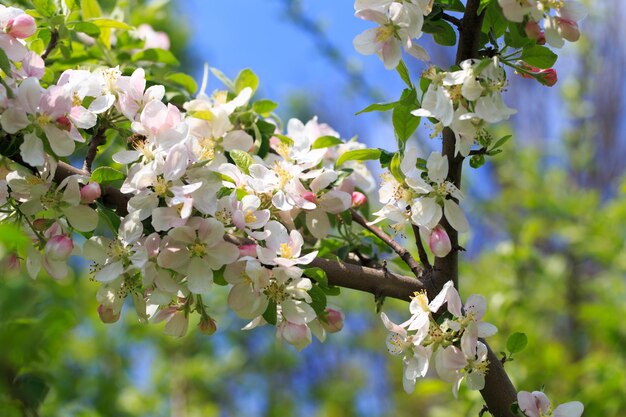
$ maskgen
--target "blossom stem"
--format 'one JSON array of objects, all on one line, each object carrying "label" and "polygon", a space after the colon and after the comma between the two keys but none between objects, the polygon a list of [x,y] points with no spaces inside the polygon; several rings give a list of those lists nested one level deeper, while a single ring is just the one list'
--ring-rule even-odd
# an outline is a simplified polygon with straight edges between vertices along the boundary
[{"label": "blossom stem", "polygon": [[396,242],[379,227],[369,224],[366,219],[355,210],[351,209],[352,219],[363,227],[371,232],[386,244],[395,252],[396,252],[407,265],[416,277],[419,278],[423,275],[424,270],[406,249]]}]

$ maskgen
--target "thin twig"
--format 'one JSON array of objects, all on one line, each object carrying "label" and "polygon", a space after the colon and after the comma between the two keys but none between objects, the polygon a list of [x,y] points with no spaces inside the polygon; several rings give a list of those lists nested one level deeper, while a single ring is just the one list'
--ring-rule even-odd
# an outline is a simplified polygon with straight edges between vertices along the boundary
[{"label": "thin twig", "polygon": [[470,156],[477,155],[483,155],[487,154],[487,150],[488,151],[486,147],[483,147],[477,150],[471,150],[469,154]]},{"label": "thin twig", "polygon": [[88,149],[85,158],[83,166],[83,170],[87,172],[91,172],[93,162],[97,154],[97,150],[100,145],[104,144],[106,140],[105,135],[106,128],[102,124],[96,130],[90,141]]},{"label": "thin twig", "polygon": [[352,219],[363,227],[371,232],[386,244],[395,252],[399,255],[402,260],[408,265],[410,269],[417,278],[421,277],[424,271],[417,261],[413,258],[409,251],[408,251],[395,241],[380,228],[376,226],[369,224],[366,219],[355,210],[351,210]]},{"label": "thin twig", "polygon": [[56,48],[59,38],[59,34],[57,30],[52,30],[50,40],[44,52],[42,53],[41,57],[44,61],[52,51]]},{"label": "thin twig", "polygon": [[461,19],[458,18],[454,16],[444,13],[441,14],[443,20],[445,20],[451,23],[457,27],[459,30],[461,27]]},{"label": "thin twig", "polygon": [[431,270],[432,266],[430,262],[421,238],[421,235],[419,231],[419,227],[413,224],[413,229],[415,240],[417,246],[419,258],[424,268]]}]

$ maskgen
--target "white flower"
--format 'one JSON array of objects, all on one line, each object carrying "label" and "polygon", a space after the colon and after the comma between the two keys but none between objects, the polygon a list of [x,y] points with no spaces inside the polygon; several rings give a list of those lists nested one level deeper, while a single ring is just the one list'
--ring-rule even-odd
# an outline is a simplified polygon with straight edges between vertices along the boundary
[{"label": "white flower", "polygon": [[294,230],[288,233],[286,227],[276,221],[269,221],[264,229],[271,234],[265,240],[266,247],[257,246],[257,252],[259,260],[264,264],[269,265],[277,265],[285,267],[291,267],[298,264],[303,265],[308,264],[314,260],[318,252],[314,251],[306,255],[300,256],[302,247],[304,242],[302,236],[298,231]]},{"label": "white flower", "polygon": [[517,396],[518,404],[521,411],[528,417],[580,417],[584,410],[583,404],[577,401],[570,402],[559,405],[552,412],[550,401],[544,393],[540,391],[533,391],[532,393],[527,391],[520,391]]}]

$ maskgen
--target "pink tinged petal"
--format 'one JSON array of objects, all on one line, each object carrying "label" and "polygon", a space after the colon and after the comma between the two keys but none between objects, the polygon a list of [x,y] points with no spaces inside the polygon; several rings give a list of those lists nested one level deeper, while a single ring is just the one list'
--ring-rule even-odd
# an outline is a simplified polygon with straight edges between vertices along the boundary
[{"label": "pink tinged petal", "polygon": [[232,263],[236,261],[239,257],[239,250],[237,246],[233,244],[227,242],[223,242],[212,246],[208,248],[208,253],[204,258],[211,269],[216,270],[220,268],[224,265]]},{"label": "pink tinged petal", "polygon": [[104,266],[103,268],[96,273],[94,277],[96,281],[103,282],[110,282],[118,278],[124,271],[123,265],[121,261],[117,261]]},{"label": "pink tinged petal", "polygon": [[416,380],[414,379],[407,378],[403,372],[403,377],[402,381],[403,385],[403,388],[407,394],[410,394],[414,392]]},{"label": "pink tinged petal", "polygon": [[584,407],[582,403],[577,401],[565,403],[557,406],[553,413],[553,417],[580,417],[584,411]]},{"label": "pink tinged petal", "polygon": [[497,333],[497,327],[490,323],[483,322],[479,322],[478,324],[477,322],[478,332],[478,336],[482,338],[488,337],[493,335]]},{"label": "pink tinged petal", "polygon": [[39,84],[39,80],[33,77],[23,80],[17,90],[16,99],[23,109],[30,114],[34,114],[37,112],[39,105],[42,100],[43,90]]},{"label": "pink tinged petal", "polygon": [[444,211],[446,218],[452,227],[460,233],[464,233],[469,231],[469,225],[466,217],[459,205],[450,199],[446,199],[444,202]]},{"label": "pink tinged petal", "polygon": [[94,209],[84,205],[79,205],[77,206],[67,207],[62,210],[71,226],[78,230],[78,231],[85,232],[93,231],[97,226],[98,222],[98,215]]},{"label": "pink tinged petal", "polygon": [[198,230],[198,236],[201,241],[210,244],[216,242],[222,242],[224,234],[224,225],[220,222],[212,217],[208,219],[202,219],[199,225]]},{"label": "pink tinged petal", "polygon": [[471,294],[468,298],[463,309],[467,315],[472,314],[475,321],[480,321],[483,317],[485,313],[487,308],[487,304],[486,300],[483,296],[475,294]]},{"label": "pink tinged petal", "polygon": [[197,294],[203,294],[208,292],[211,290],[213,282],[213,272],[202,258],[192,257],[187,268],[187,286],[192,293]]},{"label": "pink tinged petal", "polygon": [[76,127],[83,129],[88,129],[96,125],[97,120],[97,116],[93,113],[81,106],[74,106],[68,116]]},{"label": "pink tinged petal", "polygon": [[111,108],[115,102],[115,96],[111,94],[106,94],[95,99],[90,105],[88,109],[91,112],[95,114],[100,114],[105,112]]},{"label": "pink tinged petal", "polygon": [[24,142],[20,146],[20,153],[24,162],[25,162],[32,166],[43,166],[45,161],[44,156],[44,150],[42,141],[36,135],[32,133],[24,134]]},{"label": "pink tinged petal", "polygon": [[355,16],[361,19],[365,20],[372,21],[381,25],[387,24],[389,20],[386,14],[373,8],[365,8],[358,10],[355,14]]},{"label": "pink tinged petal", "polygon": [[67,132],[49,124],[43,126],[43,130],[54,153],[58,156],[68,156],[72,154],[75,148],[74,140],[69,136],[68,132]]},{"label": "pink tinged petal", "polygon": [[253,140],[252,136],[241,130],[235,130],[227,133],[223,140],[223,147],[225,151],[238,150],[249,151],[253,145]]},{"label": "pink tinged petal", "polygon": [[14,37],[8,34],[4,33],[0,33],[0,48],[3,49],[9,59],[13,61],[19,61],[23,59],[26,55],[28,51],[24,45],[20,41]]},{"label": "pink tinged petal", "polygon": [[137,160],[141,155],[140,151],[127,150],[123,151],[120,151],[114,154],[112,158],[115,162],[122,164],[129,164]]},{"label": "pink tinged petal", "polygon": [[468,374],[467,373],[466,379],[468,387],[472,390],[481,390],[484,388],[485,382],[485,375],[481,373],[476,372],[472,372]]},{"label": "pink tinged petal", "polygon": [[152,225],[156,231],[166,231],[172,228],[184,226],[187,220],[181,218],[176,208],[164,207],[159,207],[154,209],[152,213]]},{"label": "pink tinged petal", "polygon": [[52,278],[59,280],[65,278],[68,274],[68,265],[66,260],[59,261],[55,260],[49,259],[44,256],[42,264],[44,268]]},{"label": "pink tinged petal", "polygon": [[389,319],[387,315],[383,312],[381,312],[380,316],[383,323],[387,329],[391,332],[393,332],[399,334],[402,338],[406,338],[407,333],[405,329],[401,326],[396,324]]},{"label": "pink tinged petal", "polygon": [[157,258],[157,263],[160,267],[170,269],[176,270],[181,268],[187,264],[189,260],[190,256],[184,245],[175,244],[168,241],[165,246],[160,252]]},{"label": "pink tinged petal", "polygon": [[380,55],[386,69],[390,70],[396,68],[399,63],[401,59],[401,54],[400,41],[394,38],[391,38],[384,43]]},{"label": "pink tinged petal", "polygon": [[408,328],[409,331],[417,331],[416,336],[415,334],[414,339],[419,343],[424,340],[428,332],[430,324],[430,318],[428,314],[419,314],[410,324]]},{"label": "pink tinged petal", "polygon": [[279,333],[283,338],[288,343],[292,345],[299,351],[309,345],[312,341],[312,335],[310,330],[307,325],[303,324],[296,324],[285,322],[279,329]]},{"label": "pink tinged petal", "polygon": [[188,327],[189,319],[185,316],[184,312],[180,311],[173,315],[171,319],[168,321],[163,330],[165,334],[175,337],[181,337],[185,335],[187,331]]},{"label": "pink tinged petal", "polygon": [[315,312],[310,305],[302,301],[288,299],[281,303],[282,313],[289,322],[296,324],[305,324],[313,320],[317,317]]},{"label": "pink tinged petal", "polygon": [[297,258],[292,259],[294,260],[293,264],[302,265],[307,265],[311,263],[316,257],[319,251],[315,251]]},{"label": "pink tinged petal", "polygon": [[18,107],[10,107],[4,111],[1,117],[0,122],[2,127],[7,133],[14,134],[30,125],[30,122],[27,115],[23,110]]},{"label": "pink tinged petal", "polygon": [[91,260],[99,264],[104,264],[106,261],[108,256],[105,248],[108,248],[112,241],[109,239],[103,237],[97,236],[98,237],[93,237],[87,240],[83,246],[83,256],[87,259]]},{"label": "pink tinged petal", "polygon": [[[533,394],[527,391],[520,391],[517,395],[517,400],[520,410],[528,417],[539,417],[539,410],[538,405]],[[548,402],[549,405],[549,399]]]},{"label": "pink tinged petal", "polygon": [[324,211],[315,209],[317,210],[310,211],[306,213],[306,220],[307,228],[312,235],[318,239],[323,239],[327,236],[330,229],[330,222],[327,215]]},{"label": "pink tinged petal", "polygon": [[353,41],[353,45],[357,52],[364,55],[370,55],[376,53],[380,48],[380,44],[376,41],[378,28],[372,28],[366,30],[360,34],[355,37]]},{"label": "pink tinged petal", "polygon": [[588,11],[585,5],[578,1],[568,0],[564,5],[558,12],[558,15],[566,19],[574,21],[579,21],[583,19],[588,15]]},{"label": "pink tinged petal", "polygon": [[429,61],[430,57],[427,51],[422,47],[410,39],[409,38],[404,46],[405,51],[414,57],[420,60],[425,61]]}]

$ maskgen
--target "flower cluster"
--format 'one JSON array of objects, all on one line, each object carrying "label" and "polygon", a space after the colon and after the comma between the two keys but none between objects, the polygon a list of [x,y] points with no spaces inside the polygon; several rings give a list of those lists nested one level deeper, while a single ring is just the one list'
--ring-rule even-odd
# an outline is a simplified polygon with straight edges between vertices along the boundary
[{"label": "flower cluster", "polygon": [[426,61],[429,57],[427,52],[414,41],[422,36],[423,18],[432,12],[433,0],[404,0],[400,1],[388,0],[356,0],[354,6],[356,11],[355,15],[359,18],[377,23],[379,27],[366,30],[354,39],[354,47],[360,53],[366,55],[376,54],[383,62],[386,69],[394,69],[400,61],[402,49],[416,58]]},{"label": "flower cluster", "polygon": [[[150,82],[143,67],[130,72],[117,67],[66,69],[55,84],[47,85],[42,81],[45,65],[42,57],[27,49],[21,38],[34,34],[35,21],[19,9],[2,8],[2,48],[10,59],[11,70],[0,87],[0,123],[8,138],[19,145],[19,157],[26,166],[8,166],[0,185],[3,220],[17,223],[31,236],[33,244],[26,254],[26,267],[34,279],[42,268],[59,280],[68,274],[68,258],[82,249],[74,242],[75,233],[89,233],[81,254],[92,263],[93,279],[101,284],[97,294],[100,318],[105,322],[117,321],[126,298],[132,297],[140,320],[166,321],[165,332],[181,337],[187,330],[190,313],[200,314],[200,329],[209,333],[216,328],[201,297],[211,291],[214,282],[233,285],[227,302],[239,316],[252,320],[246,330],[269,322],[277,326],[279,336],[299,349],[311,343],[312,333],[322,341],[327,333],[341,329],[343,317],[338,309],[327,307],[324,291],[305,276],[302,267],[311,263],[318,251],[304,252],[305,237],[311,245],[328,235],[340,214],[367,201],[363,192],[372,191],[375,182],[362,161],[349,161],[339,170],[334,165],[344,152],[364,148],[355,141],[343,142],[335,131],[315,118],[306,123],[291,119],[283,135],[277,118],[264,118],[252,108],[252,86],[206,94],[208,67],[198,95],[179,106],[164,102],[166,87]],[[112,129],[119,137],[130,129],[127,147],[111,157],[125,172],[115,170],[124,178],[120,191],[128,196],[127,213],[112,229],[113,236],[103,235],[97,227],[105,212],[96,203],[103,191],[89,175],[63,175],[63,181],[54,181],[59,159],[70,156],[90,136],[103,136]],[[151,40],[152,33],[146,32],[146,43]]]},{"label": "flower cluster", "polygon": [[[440,292],[430,303],[425,293],[416,293],[410,304],[409,309],[412,316],[406,321],[400,324],[392,323],[385,313],[381,313],[382,322],[390,332],[387,338],[387,347],[390,354],[403,357],[403,386],[407,393],[413,392],[417,378],[426,376],[430,365],[434,362],[437,373],[444,380],[453,384],[453,393],[456,398],[461,382],[466,379],[469,389],[479,390],[484,387],[485,377],[489,364],[487,346],[477,339],[491,336],[498,330],[491,324],[481,321],[486,311],[486,301],[481,295],[471,295],[463,307],[459,295],[452,282],[448,281]],[[447,312],[440,311],[445,303]],[[440,314],[437,320],[434,315]]]},{"label": "flower cluster", "polygon": [[418,226],[424,238],[429,242],[431,249],[436,256],[443,257],[447,255],[451,249],[449,237],[443,228],[439,224],[444,214],[450,225],[460,232],[467,232],[469,227],[466,217],[456,201],[462,200],[463,196],[460,190],[453,184],[446,179],[449,168],[447,156],[443,156],[438,152],[433,152],[425,162],[425,166],[418,167],[418,152],[416,148],[411,147],[406,150],[400,165],[400,172],[395,174],[388,170],[384,171],[382,175],[382,183],[379,192],[379,199],[383,206],[380,210],[373,214],[378,216],[376,222],[386,219],[392,222],[391,228],[398,234],[410,224]]},{"label": "flower cluster", "polygon": [[443,72],[434,67],[429,68],[422,76],[430,83],[422,99],[420,108],[412,112],[413,115],[437,119],[433,135],[437,135],[444,127],[448,127],[454,132],[456,139],[455,153],[464,156],[468,156],[471,148],[475,141],[485,140],[487,124],[492,124],[505,120],[517,112],[505,104],[502,97],[502,92],[506,86],[506,75],[497,58],[481,60],[465,60],[460,65],[460,70],[451,72]]},{"label": "flower cluster", "polygon": [[564,45],[565,41],[576,42],[580,37],[580,31],[577,22],[584,19],[587,13],[586,9],[582,3],[572,0],[498,0],[499,4],[502,8],[505,17],[512,22],[525,23],[525,30],[528,37],[536,40],[540,44],[547,43],[553,47],[560,48]]}]

